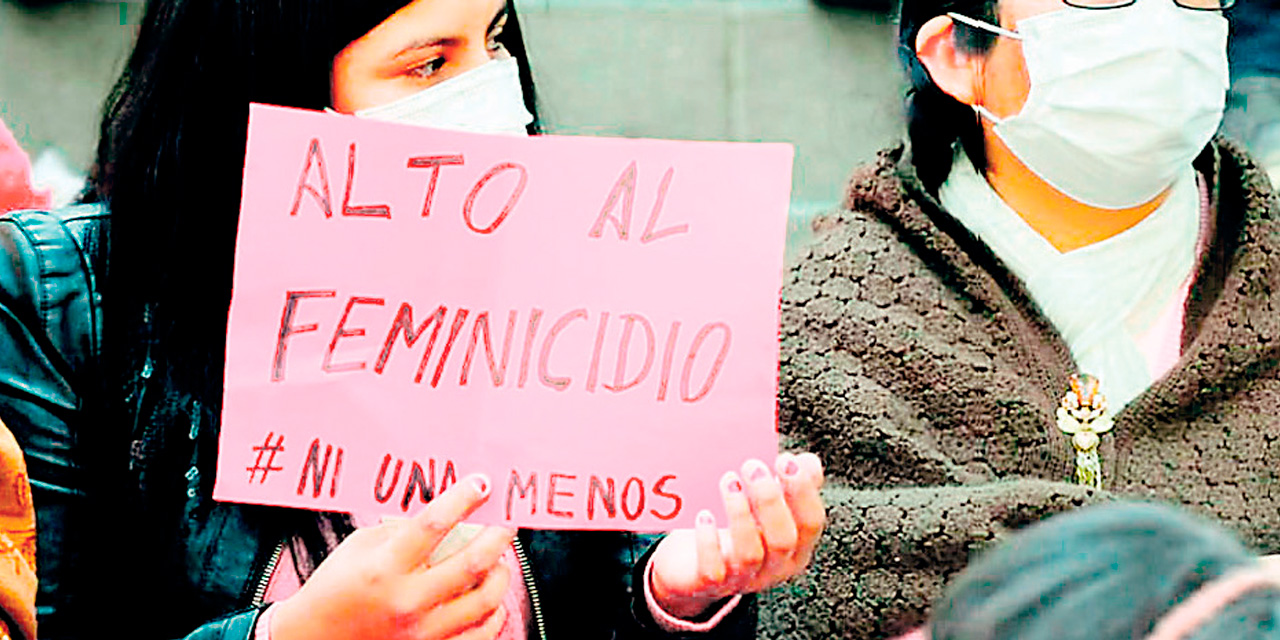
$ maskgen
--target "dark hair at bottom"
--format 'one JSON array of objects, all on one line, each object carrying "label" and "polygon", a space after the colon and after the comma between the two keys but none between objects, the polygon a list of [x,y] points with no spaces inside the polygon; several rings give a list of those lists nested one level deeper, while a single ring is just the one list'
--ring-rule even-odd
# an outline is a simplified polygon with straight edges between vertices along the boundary
[{"label": "dark hair at bottom", "polygon": [[[934,611],[930,629],[932,640],[1142,640],[1165,614],[1203,585],[1237,567],[1258,559],[1222,527],[1166,506],[1132,503],[1088,508],[1037,524],[981,556],[953,582]],[[1278,638],[1275,621],[1280,620],[1280,590],[1265,589],[1245,595],[1224,609],[1206,625],[1186,636],[1192,639],[1229,638]]]}]

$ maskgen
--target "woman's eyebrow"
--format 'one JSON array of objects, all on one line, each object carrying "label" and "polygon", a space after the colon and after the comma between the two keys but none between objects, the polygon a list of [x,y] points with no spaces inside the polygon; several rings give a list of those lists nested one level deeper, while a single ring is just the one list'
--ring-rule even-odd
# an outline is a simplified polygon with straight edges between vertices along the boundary
[{"label": "woman's eyebrow", "polygon": [[[449,37],[443,38],[426,38],[415,40],[406,45],[397,52],[394,57],[399,57],[418,50],[439,47],[450,47],[455,46],[460,43],[457,38]],[[509,13],[509,4],[504,3],[503,7],[500,9],[492,20],[487,30],[490,33],[495,30],[501,21],[507,17]]]},{"label": "woman's eyebrow", "polygon": [[399,57],[412,52],[419,50],[437,47],[449,47],[456,46],[459,42],[458,38],[448,37],[443,38],[426,38],[412,41],[397,52],[394,57]]}]

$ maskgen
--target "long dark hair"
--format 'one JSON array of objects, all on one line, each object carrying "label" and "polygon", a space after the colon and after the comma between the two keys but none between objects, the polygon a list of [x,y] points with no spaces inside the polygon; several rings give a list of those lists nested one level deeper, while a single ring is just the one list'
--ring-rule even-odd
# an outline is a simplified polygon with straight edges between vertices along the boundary
[{"label": "long dark hair", "polygon": [[[95,163],[85,201],[102,201],[110,208],[109,269],[101,281],[103,320],[102,358],[96,388],[85,393],[85,415],[91,417],[77,442],[88,478],[86,519],[74,526],[81,574],[97,576],[92,603],[105,613],[121,603],[112,597],[136,598],[165,586],[164,576],[181,573],[185,551],[179,538],[202,514],[183,512],[192,494],[206,511],[217,508],[210,501],[222,392],[226,333],[249,104],[256,102],[320,110],[329,105],[331,64],[337,53],[407,4],[410,0],[151,0],[142,21],[136,46],[106,104]],[[260,534],[304,541],[295,554],[304,575],[323,559],[330,545],[351,528],[347,517],[289,510],[242,507]],[[515,6],[509,6],[508,24],[498,40],[522,62],[521,76],[530,112],[537,113],[532,81]],[[102,633],[107,620],[129,610],[122,605],[112,616],[86,621]],[[142,618],[177,615],[149,609]],[[135,591],[125,586],[131,580],[142,587]]]},{"label": "long dark hair", "polygon": [[[953,147],[958,141],[979,172],[985,168],[986,158],[982,130],[973,109],[949,96],[936,85],[916,55],[915,41],[921,27],[932,18],[952,12],[998,25],[998,0],[902,0],[899,10],[898,56],[909,81],[906,99],[907,132],[912,150],[912,160],[923,185],[934,193],[948,177],[954,157]],[[986,53],[994,44],[996,35],[956,21],[955,26],[956,45],[961,51],[972,54]]]},{"label": "long dark hair", "polygon": [[[1146,637],[1164,615],[1205,583],[1257,558],[1222,527],[1167,506],[1134,503],[1094,507],[1050,519],[1017,535],[976,561],[948,588],[931,621],[931,640],[1127,640]],[[1280,638],[1280,589],[1261,589],[1240,597],[1187,637],[1191,639],[1239,638],[1243,639]]]}]

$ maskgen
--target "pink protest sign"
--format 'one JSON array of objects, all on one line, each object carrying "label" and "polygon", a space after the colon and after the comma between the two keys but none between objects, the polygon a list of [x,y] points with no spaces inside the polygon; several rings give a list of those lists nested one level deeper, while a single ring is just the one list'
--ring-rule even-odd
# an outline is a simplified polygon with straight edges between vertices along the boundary
[{"label": "pink protest sign", "polygon": [[775,409],[779,298],[792,154],[788,145],[549,137],[521,138],[438,131],[315,112],[252,106],[227,351],[216,499],[375,515],[406,515],[467,473],[485,472],[494,483],[492,497],[473,520],[522,527],[645,530],[690,526],[698,509],[711,508],[723,518],[717,479],[752,456],[770,460],[776,454]]}]

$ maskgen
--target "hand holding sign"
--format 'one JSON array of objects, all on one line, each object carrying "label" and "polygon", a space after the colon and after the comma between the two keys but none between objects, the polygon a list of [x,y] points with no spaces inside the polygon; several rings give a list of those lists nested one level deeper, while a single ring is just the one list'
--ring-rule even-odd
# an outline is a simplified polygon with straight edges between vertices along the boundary
[{"label": "hand holding sign", "polygon": [[701,509],[722,513],[716,479],[745,459],[775,455],[779,298],[793,150],[787,145],[552,137],[518,138],[431,130],[304,111],[252,105],[228,337],[215,499],[372,515],[409,516],[463,475],[481,471],[493,479],[495,499],[475,512],[475,521],[517,527],[655,531],[691,525]]},{"label": "hand holding sign", "polygon": [[801,573],[809,563],[825,523],[825,511],[819,492],[823,479],[821,463],[815,455],[807,453],[802,455],[782,454],[775,463],[779,477],[774,477],[761,461],[752,460],[743,465],[741,476],[733,472],[726,473],[722,481],[722,494],[730,520],[728,528],[717,530],[714,518],[709,511],[700,512],[695,530],[674,531],[661,542],[651,561],[650,588],[664,610],[683,618],[697,617],[719,600],[729,596],[764,591]]},{"label": "hand holding sign", "polygon": [[515,532],[500,527],[488,527],[460,551],[433,566],[426,560],[451,530],[489,498],[491,483],[472,475],[446,491],[413,518],[358,530],[337,547],[294,596],[274,606],[271,635],[274,640],[356,640],[365,638],[452,640],[495,637],[506,619],[506,612],[500,605],[512,576],[500,560]]}]

